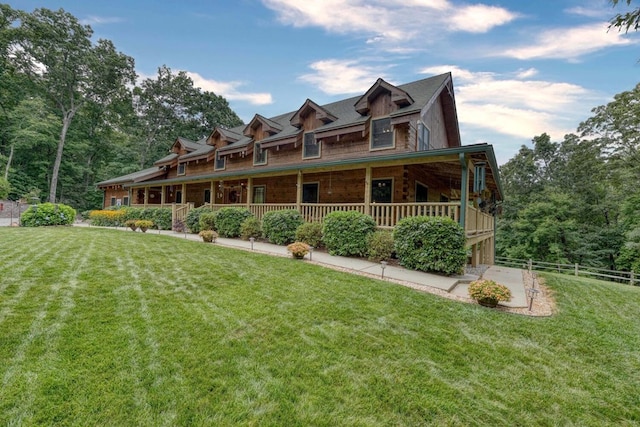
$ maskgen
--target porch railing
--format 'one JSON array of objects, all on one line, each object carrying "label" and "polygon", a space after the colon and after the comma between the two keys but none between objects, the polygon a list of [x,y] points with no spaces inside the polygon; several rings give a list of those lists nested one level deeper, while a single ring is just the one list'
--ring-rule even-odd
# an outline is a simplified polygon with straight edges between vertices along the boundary
[{"label": "porch railing", "polygon": [[[429,216],[448,217],[459,223],[461,215],[461,207],[459,202],[425,202],[423,203],[371,203],[368,213],[364,203],[344,203],[330,204],[304,203],[300,205],[300,211],[306,222],[322,222],[327,215],[336,211],[348,211],[353,210],[371,215],[379,228],[393,228],[402,218],[417,216]],[[467,206],[465,221],[465,231],[468,236],[480,236],[493,233],[494,229],[494,220],[492,216],[472,206]],[[288,209],[297,209],[297,205],[293,202],[283,204],[207,204],[203,205],[214,211],[226,207],[247,207],[256,218],[263,219],[265,212]],[[189,211],[194,208],[194,203],[165,205],[172,207],[173,219],[184,221]]]}]

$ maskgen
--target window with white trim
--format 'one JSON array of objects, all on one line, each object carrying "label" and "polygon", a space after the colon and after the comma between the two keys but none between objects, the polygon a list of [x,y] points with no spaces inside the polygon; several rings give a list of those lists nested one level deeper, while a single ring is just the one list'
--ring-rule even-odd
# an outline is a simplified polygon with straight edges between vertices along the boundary
[{"label": "window with white trim", "polygon": [[260,143],[255,143],[254,146],[254,157],[253,162],[254,160],[254,165],[263,165],[267,163],[267,150],[262,148]]},{"label": "window with white trim", "polygon": [[393,179],[376,179],[372,180],[371,195],[371,201],[374,203],[392,203],[393,193]]},{"label": "window with white trim", "polygon": [[371,127],[371,149],[375,149],[392,148],[394,147],[393,129],[391,123],[391,118],[384,118],[380,119],[372,120]]},{"label": "window with white trim", "polygon": [[116,197],[111,197],[110,202],[110,206],[116,206]]},{"label": "window with white trim", "polygon": [[129,206],[129,198],[128,196],[124,196],[123,198],[123,202],[122,202],[124,206]]},{"label": "window with white trim", "polygon": [[177,175],[185,175],[186,171],[186,163],[179,163],[178,166],[177,171]]},{"label": "window with white trim", "polygon": [[316,183],[304,183],[303,186],[302,203],[319,203],[319,183],[315,182]]},{"label": "window with white trim", "polygon": [[415,186],[415,201],[418,202],[428,202],[428,187],[420,182],[416,181]]},{"label": "window with white trim", "polygon": [[310,158],[316,158],[320,157],[321,153],[321,142],[316,140],[314,132],[309,132],[304,134],[303,147],[303,158],[307,159]]}]

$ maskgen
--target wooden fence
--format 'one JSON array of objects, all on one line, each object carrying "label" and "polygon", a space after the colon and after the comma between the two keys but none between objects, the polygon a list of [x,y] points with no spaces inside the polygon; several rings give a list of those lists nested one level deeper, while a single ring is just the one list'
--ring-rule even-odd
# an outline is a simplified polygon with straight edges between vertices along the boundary
[{"label": "wooden fence", "polygon": [[580,278],[580,276],[621,283],[627,283],[633,286],[639,286],[639,283],[634,272],[618,271],[586,266],[582,266],[578,264],[570,264],[552,263],[539,261],[501,257],[495,257],[495,263],[499,265],[538,271],[554,272],[566,274],[571,274]]}]

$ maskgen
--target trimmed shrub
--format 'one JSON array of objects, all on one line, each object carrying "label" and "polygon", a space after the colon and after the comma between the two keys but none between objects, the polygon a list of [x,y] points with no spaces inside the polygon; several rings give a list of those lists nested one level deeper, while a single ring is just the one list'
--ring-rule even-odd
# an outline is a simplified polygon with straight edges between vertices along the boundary
[{"label": "trimmed shrub", "polygon": [[206,212],[210,212],[210,209],[206,207],[198,207],[200,208],[191,209],[187,214],[185,220],[185,225],[190,232],[195,234],[199,233],[200,229],[199,219],[201,214]]},{"label": "trimmed shrub", "polygon": [[466,263],[466,240],[463,228],[452,219],[444,217],[431,217],[420,216],[405,218],[398,222],[394,230],[395,252],[402,266],[412,269],[442,273],[448,275],[457,274],[462,272]]},{"label": "trimmed shrub", "polygon": [[297,231],[296,229],[295,240],[298,241],[303,242],[315,248],[322,247],[323,244],[322,239],[322,230],[323,226],[322,223],[316,222],[310,223],[304,223],[298,227]]},{"label": "trimmed shrub", "polygon": [[216,212],[207,211],[201,213],[199,217],[199,227],[201,231],[208,230],[216,230],[215,222],[216,216]]},{"label": "trimmed shrub", "polygon": [[44,203],[31,206],[24,212],[22,214],[20,220],[21,225],[27,227],[49,226],[64,225],[71,225],[74,221],[76,216],[76,212],[72,207],[62,204]]},{"label": "trimmed shrub", "polygon": [[388,230],[377,230],[369,236],[368,243],[368,259],[375,262],[386,261],[392,258],[394,251],[394,244],[393,233]]},{"label": "trimmed shrub", "polygon": [[147,208],[140,208],[126,207],[115,208],[115,210],[125,212],[124,217],[125,220],[147,220],[153,222],[155,228],[163,230],[171,230],[172,222],[172,213],[171,208],[161,208],[157,207]]},{"label": "trimmed shrub", "polygon": [[284,210],[272,211],[265,213],[262,223],[263,234],[270,242],[279,245],[285,245],[294,242],[297,228],[302,225],[304,221],[301,214],[297,210],[289,209]]},{"label": "trimmed shrub", "polygon": [[325,218],[323,228],[323,241],[331,255],[348,256],[364,256],[367,252],[367,243],[369,235],[375,231],[376,224],[371,216],[355,211],[338,211],[328,214]]},{"label": "trimmed shrub", "polygon": [[120,210],[93,210],[88,213],[88,218],[91,224],[92,225],[96,226],[117,227],[123,225],[125,216],[125,212]]},{"label": "trimmed shrub", "polygon": [[240,236],[242,240],[249,240],[251,237],[256,238],[260,238],[262,235],[262,227],[261,222],[258,218],[252,217],[248,217],[250,218],[245,219],[241,225]]},{"label": "trimmed shrub", "polygon": [[146,232],[146,230],[153,227],[154,225],[153,221],[141,219],[142,220],[136,220],[134,224],[137,227],[143,232]]},{"label": "trimmed shrub", "polygon": [[233,238],[239,236],[241,224],[248,218],[252,216],[251,212],[247,208],[230,207],[226,207],[220,209],[217,213],[215,221],[218,232],[220,236]]}]

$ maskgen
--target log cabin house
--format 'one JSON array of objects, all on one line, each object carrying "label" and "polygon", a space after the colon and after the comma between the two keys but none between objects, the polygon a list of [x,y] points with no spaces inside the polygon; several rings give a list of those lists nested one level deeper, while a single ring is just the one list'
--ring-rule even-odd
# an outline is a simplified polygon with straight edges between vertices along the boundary
[{"label": "log cabin house", "polygon": [[174,220],[184,218],[193,207],[207,206],[214,210],[227,206],[245,206],[259,219],[269,210],[298,209],[307,221],[321,221],[328,213],[338,210],[355,210],[371,215],[380,227],[392,228],[403,217],[420,215],[447,216],[459,222],[465,230],[473,264],[493,262],[496,207],[503,197],[493,146],[487,144],[461,145],[451,73],[446,73],[396,87],[380,78],[363,95],[323,105],[308,99],[295,111],[269,118],[256,114],[248,124],[230,129],[219,127],[198,142],[178,137],[170,148],[168,155],[156,161],[153,167],[98,183],[104,193],[104,206],[127,205],[142,207],[172,207]]}]

